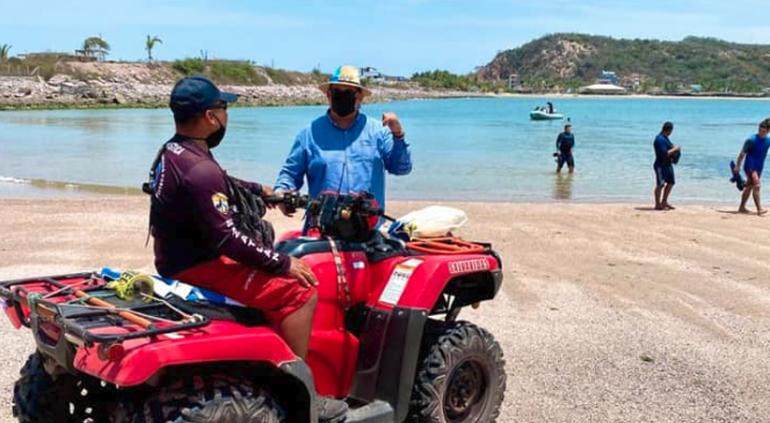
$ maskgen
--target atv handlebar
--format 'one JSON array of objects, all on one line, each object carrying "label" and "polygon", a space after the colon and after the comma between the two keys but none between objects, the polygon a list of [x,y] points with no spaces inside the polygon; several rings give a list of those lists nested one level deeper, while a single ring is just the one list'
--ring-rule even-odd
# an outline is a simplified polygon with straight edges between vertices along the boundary
[{"label": "atv handlebar", "polygon": [[265,203],[269,205],[283,205],[287,212],[291,213],[295,212],[299,208],[308,208],[311,202],[308,195],[304,195],[294,192],[286,192],[270,196],[267,196],[262,198]]},{"label": "atv handlebar", "polygon": [[[322,199],[312,201],[308,195],[294,192],[285,192],[261,198],[267,205],[283,205],[288,212],[292,213],[301,208],[308,209],[312,216],[314,210],[319,209]],[[370,216],[384,216],[384,209],[363,204],[357,209]],[[344,220],[348,220],[351,216],[353,211],[349,208],[340,209],[339,217]]]}]

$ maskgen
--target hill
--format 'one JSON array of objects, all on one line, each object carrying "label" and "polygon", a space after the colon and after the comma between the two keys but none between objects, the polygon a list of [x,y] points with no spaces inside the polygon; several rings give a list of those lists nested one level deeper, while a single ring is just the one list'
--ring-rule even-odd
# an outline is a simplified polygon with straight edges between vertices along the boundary
[{"label": "hill", "polygon": [[622,84],[637,92],[672,91],[688,89],[691,84],[700,84],[704,91],[718,92],[757,93],[770,86],[770,45],[737,44],[712,38],[688,37],[680,41],[666,41],[643,39],[615,39],[610,37],[568,33],[544,36],[516,48],[500,52],[490,63],[479,68],[475,75],[480,80],[490,82],[505,80],[512,74],[517,74],[522,86],[537,90],[563,90],[595,82],[603,69],[616,72]]}]

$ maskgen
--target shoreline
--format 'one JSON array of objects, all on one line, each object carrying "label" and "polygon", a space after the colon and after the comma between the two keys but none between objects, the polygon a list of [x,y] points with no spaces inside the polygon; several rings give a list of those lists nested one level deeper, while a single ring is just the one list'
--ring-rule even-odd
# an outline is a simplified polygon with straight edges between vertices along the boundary
[{"label": "shoreline", "polygon": [[[0,200],[33,199],[44,199],[97,198],[101,196],[130,197],[145,197],[140,187],[131,186],[111,185],[87,182],[62,181],[31,178],[18,178],[0,174]],[[401,196],[392,193],[388,195],[390,201],[403,202],[435,202],[508,205],[535,204],[548,204],[552,205],[571,204],[615,205],[645,206],[652,199],[642,196],[611,196],[587,195],[576,198],[565,198],[554,195],[538,197],[531,196],[522,196],[512,199],[489,198],[482,196],[474,198],[460,198],[454,197],[448,198]],[[721,207],[734,204],[740,198],[738,194],[734,198],[726,199],[720,196],[720,200],[694,196],[683,196],[676,198],[675,204],[690,206]]]},{"label": "shoreline", "polygon": [[[159,83],[113,79],[78,80],[66,75],[57,75],[46,81],[39,77],[0,77],[0,111],[33,110],[154,108],[168,108],[168,96],[173,86],[172,82],[166,81]],[[232,85],[222,84],[220,89],[232,92],[241,96],[235,107],[266,107],[320,105],[326,103],[326,98],[316,85],[288,85],[274,84],[258,86]],[[415,87],[405,87],[401,88],[378,86],[371,88],[373,93],[368,102],[382,102],[415,99],[437,99],[492,96],[486,93],[445,90],[431,90]]]},{"label": "shoreline", "polygon": [[[143,108],[165,108],[173,84],[167,81],[159,83],[113,79],[79,80],[66,75],[57,75],[46,81],[39,77],[14,77],[0,76],[0,111],[41,110],[118,109]],[[625,94],[613,95],[550,93],[489,93],[473,91],[435,90],[418,87],[402,87],[374,86],[368,102],[384,102],[406,100],[469,98],[575,99],[655,99],[678,100],[733,100],[770,101],[770,96],[746,95],[721,96],[684,94],[680,95]],[[262,86],[222,85],[222,89],[239,94],[240,98],[235,107],[272,107],[318,105],[325,104],[326,100],[322,92],[314,85],[290,85],[272,84]]]},{"label": "shoreline", "polygon": [[[139,188],[127,186],[118,186],[89,183],[79,183],[33,179],[23,179],[4,177],[0,177],[0,202],[7,201],[23,201],[46,200],[56,201],[83,200],[106,198],[121,199],[142,198],[147,196]],[[541,205],[561,206],[568,205],[623,206],[645,208],[652,202],[652,198],[646,200],[641,197],[629,196],[625,197],[621,196],[612,197],[590,196],[570,199],[547,197],[540,198],[524,197],[517,199],[507,199],[477,198],[471,199],[449,198],[424,198],[404,197],[390,194],[388,201],[398,203],[436,203],[459,204],[492,204],[500,206]],[[684,207],[698,206],[711,208],[732,206],[738,203],[739,195],[732,199],[721,201],[703,198],[683,197],[676,199],[675,204]]]}]

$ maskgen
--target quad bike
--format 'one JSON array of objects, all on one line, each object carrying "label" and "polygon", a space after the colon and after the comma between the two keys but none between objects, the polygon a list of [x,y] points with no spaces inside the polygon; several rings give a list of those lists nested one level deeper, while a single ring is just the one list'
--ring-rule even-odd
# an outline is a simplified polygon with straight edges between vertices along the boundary
[{"label": "quad bike", "polygon": [[319,394],[346,400],[350,407],[345,422],[402,422],[406,421],[487,423],[495,421],[500,412],[506,381],[502,349],[489,332],[471,323],[456,320],[461,309],[495,297],[502,283],[501,260],[488,244],[471,243],[452,238],[404,242],[382,235],[375,227],[383,214],[370,196],[325,194],[313,201],[295,194],[267,201],[282,202],[288,207],[306,207],[317,236],[290,236],[275,245],[278,251],[303,259],[319,279],[318,299],[307,360],[298,359],[279,335],[256,310],[210,301],[189,301],[175,295],[160,296],[145,284],[130,292],[113,288],[109,275],[94,272],[0,282],[0,295],[13,326],[30,328],[38,349],[28,359],[14,388],[13,413],[21,422],[111,421],[128,422],[318,422],[315,400]]}]

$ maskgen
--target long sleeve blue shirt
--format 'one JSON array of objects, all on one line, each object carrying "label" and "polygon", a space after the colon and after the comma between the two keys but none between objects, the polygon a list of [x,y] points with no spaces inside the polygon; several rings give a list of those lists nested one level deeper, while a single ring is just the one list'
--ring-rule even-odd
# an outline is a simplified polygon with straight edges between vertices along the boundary
[{"label": "long sleeve blue shirt", "polygon": [[345,130],[334,123],[328,113],[319,117],[297,135],[290,152],[278,176],[275,188],[279,190],[292,191],[300,189],[307,177],[309,195],[314,198],[324,191],[332,191],[342,193],[354,193],[369,192],[373,194],[381,206],[385,206],[385,171],[397,175],[404,175],[411,172],[412,164],[408,144],[402,139],[395,139],[389,129],[377,121],[359,113],[353,125]]}]

